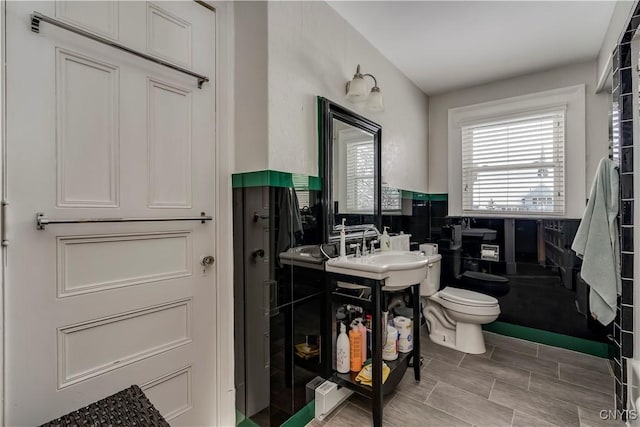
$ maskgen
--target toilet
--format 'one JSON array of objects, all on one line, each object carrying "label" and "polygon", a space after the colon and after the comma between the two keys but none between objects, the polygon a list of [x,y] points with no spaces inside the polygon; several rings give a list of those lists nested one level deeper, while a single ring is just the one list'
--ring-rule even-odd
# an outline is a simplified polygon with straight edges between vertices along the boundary
[{"label": "toilet", "polygon": [[440,288],[441,254],[430,255],[427,271],[427,277],[420,283],[420,292],[423,302],[423,314],[427,322],[430,340],[435,343],[467,353],[476,354],[483,354],[486,350],[481,325],[495,321],[500,313],[500,307],[497,299],[491,296],[470,290],[451,287]]}]

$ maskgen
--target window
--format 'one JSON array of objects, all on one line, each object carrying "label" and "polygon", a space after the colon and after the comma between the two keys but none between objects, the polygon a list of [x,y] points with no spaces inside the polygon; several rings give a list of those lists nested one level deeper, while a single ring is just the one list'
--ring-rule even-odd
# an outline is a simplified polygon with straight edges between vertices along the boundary
[{"label": "window", "polygon": [[464,214],[497,212],[502,213],[550,214],[565,215],[565,109],[526,114],[501,120],[497,119],[461,126],[462,154],[462,206]]},{"label": "window", "polygon": [[[363,142],[349,142],[346,146],[346,178],[347,186],[346,203],[348,212],[373,212],[375,193],[375,161],[374,144],[370,141]],[[401,208],[401,196],[399,190],[388,187],[382,187],[382,211],[399,211]]]},{"label": "window", "polygon": [[301,209],[305,207],[310,208],[310,197],[309,186],[308,182],[309,180],[308,176],[304,175],[292,174],[292,180],[293,186],[296,192],[296,195],[298,199],[299,208]]}]

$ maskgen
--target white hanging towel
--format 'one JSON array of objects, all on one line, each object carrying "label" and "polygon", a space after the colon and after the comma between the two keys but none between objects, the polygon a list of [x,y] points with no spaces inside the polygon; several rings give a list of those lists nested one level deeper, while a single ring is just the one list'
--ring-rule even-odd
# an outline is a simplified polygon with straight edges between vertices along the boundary
[{"label": "white hanging towel", "polygon": [[581,276],[590,287],[590,309],[592,316],[605,326],[615,319],[617,297],[621,292],[620,265],[620,253],[617,221],[619,189],[619,174],[610,158],[605,158],[600,161],[591,190],[589,199],[582,219],[571,247],[582,260]]}]

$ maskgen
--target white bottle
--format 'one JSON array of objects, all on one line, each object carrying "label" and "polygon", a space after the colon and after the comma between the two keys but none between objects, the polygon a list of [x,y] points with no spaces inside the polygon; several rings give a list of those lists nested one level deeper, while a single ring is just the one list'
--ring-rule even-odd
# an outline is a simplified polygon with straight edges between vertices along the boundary
[{"label": "white bottle", "polygon": [[346,256],[346,240],[345,227],[345,223],[346,219],[344,217],[342,220],[342,227],[340,233],[340,258],[345,258]]},{"label": "white bottle", "polygon": [[391,250],[391,244],[390,237],[387,232],[387,229],[390,227],[385,226],[382,234],[379,239],[380,245],[380,250],[383,251],[387,251]]},{"label": "white bottle", "polygon": [[340,325],[340,334],[338,335],[336,349],[336,368],[339,373],[350,373],[350,344],[348,335],[346,333],[346,328],[343,322]]},{"label": "white bottle", "polygon": [[382,350],[382,356],[383,360],[388,361],[392,361],[398,359],[398,354],[397,343],[398,333],[396,328],[388,324],[387,329],[387,338]]}]

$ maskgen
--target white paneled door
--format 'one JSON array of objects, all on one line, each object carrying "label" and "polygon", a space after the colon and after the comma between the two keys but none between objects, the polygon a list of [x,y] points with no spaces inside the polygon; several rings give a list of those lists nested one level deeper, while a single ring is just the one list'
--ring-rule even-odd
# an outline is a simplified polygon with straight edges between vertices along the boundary
[{"label": "white paneled door", "polygon": [[[5,296],[5,423],[9,426],[31,426],[40,424],[137,383],[172,425],[212,425],[215,413],[215,264],[204,266],[200,260],[214,253],[215,241],[213,222],[190,221],[48,224],[43,231],[36,228],[36,213],[51,219],[114,218],[184,218],[214,214],[215,13],[194,2],[90,1],[6,2],[7,107],[6,112],[7,257]],[[42,21],[39,34],[31,31],[30,16],[34,11],[212,79],[199,89],[195,78]]]}]

